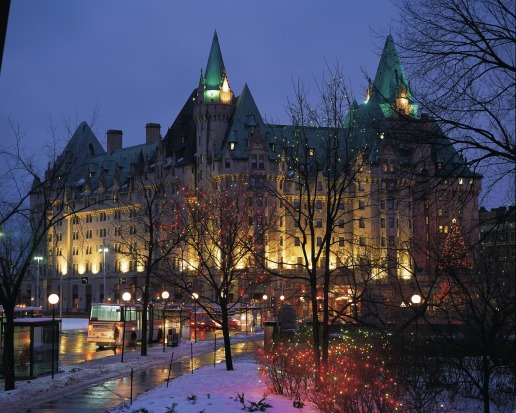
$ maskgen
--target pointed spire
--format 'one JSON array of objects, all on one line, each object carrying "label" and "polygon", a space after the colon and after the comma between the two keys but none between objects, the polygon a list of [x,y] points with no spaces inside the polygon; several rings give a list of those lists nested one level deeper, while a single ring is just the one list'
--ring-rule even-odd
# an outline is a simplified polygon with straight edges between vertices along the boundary
[{"label": "pointed spire", "polygon": [[218,39],[217,32],[215,31],[212,43],[208,61],[205,72],[204,80],[206,89],[209,90],[216,90],[218,91],[222,83],[223,76],[224,72],[224,64],[220,47]]},{"label": "pointed spire", "polygon": [[380,61],[373,84],[371,100],[381,104],[388,104],[395,105],[402,92],[405,98],[412,104],[412,95],[399,58],[392,36],[388,35],[384,46]]}]

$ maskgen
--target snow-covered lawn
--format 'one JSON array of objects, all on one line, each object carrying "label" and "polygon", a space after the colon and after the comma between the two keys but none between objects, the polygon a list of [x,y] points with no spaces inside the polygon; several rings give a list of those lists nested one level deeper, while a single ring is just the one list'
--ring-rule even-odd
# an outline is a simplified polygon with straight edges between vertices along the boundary
[{"label": "snow-covered lawn", "polygon": [[265,398],[264,402],[271,406],[264,410],[247,410],[251,411],[265,411],[271,413],[312,413],[316,411],[307,405],[301,409],[293,407],[291,400],[280,396],[271,395],[261,380],[257,365],[253,360],[236,362],[234,371],[226,371],[223,363],[213,366],[205,367],[195,371],[194,374],[186,374],[170,382],[168,388],[164,384],[140,396],[129,407],[129,403],[110,410],[110,412],[129,413],[145,408],[148,412],[157,413],[173,412],[182,413],[242,413],[244,405],[251,406],[252,402],[258,403]]}]

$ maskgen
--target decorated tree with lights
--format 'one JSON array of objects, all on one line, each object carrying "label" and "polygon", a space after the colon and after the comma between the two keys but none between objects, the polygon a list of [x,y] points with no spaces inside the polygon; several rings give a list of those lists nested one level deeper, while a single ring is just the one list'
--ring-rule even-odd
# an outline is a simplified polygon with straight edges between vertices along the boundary
[{"label": "decorated tree with lights", "polygon": [[456,219],[453,219],[450,228],[449,232],[445,240],[439,264],[439,268],[443,270],[450,269],[473,269],[473,263],[470,249],[466,246]]},{"label": "decorated tree with lights", "polygon": [[[496,255],[489,254],[477,245],[469,245],[466,241],[458,221],[454,219],[436,259],[435,290],[433,296],[429,293],[425,300],[432,300],[432,313],[423,316],[436,336],[424,337],[430,341],[436,339],[439,346],[446,346],[447,358],[433,358],[430,362],[420,355],[415,355],[410,375],[415,375],[417,371],[421,372],[434,370],[447,371],[447,375],[437,374],[432,376],[432,383],[439,383],[442,389],[455,388],[460,394],[482,401],[484,413],[490,413],[495,404],[502,408],[511,404],[506,392],[514,388],[515,379],[514,362],[514,342],[511,338],[515,327],[515,300],[514,277],[500,274]],[[425,379],[421,376],[414,379],[415,387],[420,388]],[[457,339],[456,333],[458,328],[468,339]],[[493,386],[493,382],[504,382],[502,386]],[[442,324],[439,329],[434,329],[437,321]],[[433,384],[429,388],[436,388]],[[468,237],[474,239],[479,237]]]},{"label": "decorated tree with lights", "polygon": [[353,105],[351,96],[340,68],[337,66],[328,70],[329,74],[316,85],[315,98],[300,82],[295,89],[295,98],[289,102],[288,109],[292,127],[278,132],[278,140],[285,167],[283,187],[272,185],[269,190],[281,205],[284,224],[279,228],[283,242],[275,253],[267,256],[267,270],[298,286],[309,309],[313,331],[312,343],[316,369],[322,376],[328,363],[330,327],[337,321],[358,321],[356,309],[371,278],[371,273],[366,256],[368,252],[366,246],[359,245],[359,236],[350,236],[344,229],[349,228],[358,220],[353,211],[358,208],[349,197],[360,179],[360,172],[366,160],[357,137],[353,135],[354,123],[349,120]]},{"label": "decorated tree with lights", "polygon": [[329,364],[322,377],[315,366],[313,348],[310,343],[299,337],[289,343],[276,343],[270,351],[259,353],[259,360],[264,381],[271,391],[289,398],[300,407],[308,400],[322,412],[349,413],[389,413],[402,410],[400,389],[388,367],[387,346],[380,334],[363,331],[357,331],[354,338],[348,337],[332,341],[329,347]]}]

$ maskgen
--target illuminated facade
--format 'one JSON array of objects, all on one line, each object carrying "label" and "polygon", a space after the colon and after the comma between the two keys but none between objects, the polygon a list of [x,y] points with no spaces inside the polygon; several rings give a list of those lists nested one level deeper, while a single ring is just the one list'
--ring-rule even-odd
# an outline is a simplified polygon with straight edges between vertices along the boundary
[{"label": "illuminated facade", "polygon": [[[62,220],[49,235],[45,256],[44,296],[63,288],[63,309],[83,311],[94,301],[119,300],[122,289],[138,282],[139,263],[128,258],[128,248],[141,249],[136,235],[146,230],[135,221],[133,214],[140,208],[142,200],[136,195],[134,173],[137,169],[156,179],[166,177],[166,190],[169,197],[180,192],[180,187],[199,188],[212,179],[222,183],[237,176],[248,181],[249,196],[260,214],[278,214],[275,226],[264,242],[265,263],[272,269],[293,275],[304,258],[294,217],[284,209],[270,207],[287,203],[294,208],[302,208],[306,200],[300,197],[298,176],[290,166],[286,154],[287,146],[296,146],[296,127],[265,124],[247,85],[235,98],[223,61],[218,38],[215,33],[205,71],[165,136],[161,138],[160,125],[148,124],[146,144],[123,149],[121,131],[107,131],[107,150],[104,150],[85,122],[80,125],[61,156],[83,152],[80,167],[72,173],[61,205],[53,206],[54,212],[75,211]],[[344,130],[350,151],[345,155],[353,170],[338,207],[341,211],[332,229],[330,267],[351,270],[358,265],[386,301],[402,303],[402,294],[414,290],[414,278],[431,277],[451,220],[457,218],[462,228],[471,229],[476,223],[480,177],[469,171],[465,162],[433,122],[418,112],[390,35],[386,42],[375,79],[366,92],[366,103],[351,106]],[[308,317],[306,288],[302,283],[279,279],[251,293],[246,300],[265,293],[276,306],[284,299],[297,306],[299,315]],[[325,236],[325,198],[315,199],[313,240],[317,243]],[[332,287],[333,305],[338,307],[339,301],[351,299],[359,283],[352,285],[337,281]],[[177,271],[187,271],[194,255],[187,251],[171,258]],[[317,157],[320,153],[317,129],[309,132],[306,156]],[[311,184],[323,193],[327,184],[325,180],[315,178]],[[35,287],[27,286],[26,301]],[[133,244],[126,242],[131,235],[135,235]],[[31,204],[38,207],[36,197]],[[247,268],[250,263],[238,263]],[[107,292],[104,297],[104,278]]]}]

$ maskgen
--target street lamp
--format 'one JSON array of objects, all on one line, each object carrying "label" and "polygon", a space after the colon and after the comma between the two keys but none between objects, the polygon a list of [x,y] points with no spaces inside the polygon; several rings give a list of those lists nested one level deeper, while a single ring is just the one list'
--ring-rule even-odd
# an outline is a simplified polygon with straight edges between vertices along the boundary
[{"label": "street lamp", "polygon": [[197,342],[197,318],[196,314],[197,308],[197,300],[199,297],[200,296],[196,293],[194,293],[193,292],[192,297],[194,300],[194,341]]},{"label": "street lamp", "polygon": [[126,312],[127,304],[131,299],[131,295],[129,292],[125,292],[124,294],[123,292],[122,298],[125,302],[123,316],[123,322],[122,343],[122,348],[121,363],[123,363],[124,355],[125,344],[126,326]]},{"label": "street lamp", "polygon": [[411,300],[412,304],[416,307],[416,321],[415,319],[416,325],[416,337],[418,333],[418,321],[419,311],[418,307],[422,300],[422,297],[418,294],[414,294],[413,296],[412,294]]},{"label": "street lamp", "polygon": [[169,292],[165,290],[166,291],[163,291],[161,295],[163,300],[164,300],[163,309],[163,334],[162,338],[163,344],[163,352],[165,352],[165,344],[166,320],[166,307],[167,301],[169,297]]},{"label": "street lamp", "polygon": [[109,250],[108,246],[105,244],[105,240],[104,238],[103,243],[103,244],[99,246],[99,250],[98,251],[103,254],[103,302],[107,302],[106,285],[106,254]]},{"label": "street lamp", "polygon": [[43,259],[43,257],[41,256],[36,256],[33,258],[36,262],[37,260],[37,271],[36,290],[36,306],[39,307],[40,305],[40,263]]},{"label": "street lamp", "polygon": [[265,293],[262,298],[263,298],[263,302],[262,319],[262,328],[263,330],[264,322],[264,314],[266,306],[266,301],[268,297]]},{"label": "street lamp", "polygon": [[52,369],[51,367],[52,380],[54,379],[54,375],[55,355],[55,307],[54,307],[59,301],[59,296],[56,294],[51,294],[48,298],[49,303],[52,305],[52,351],[51,355]]}]

